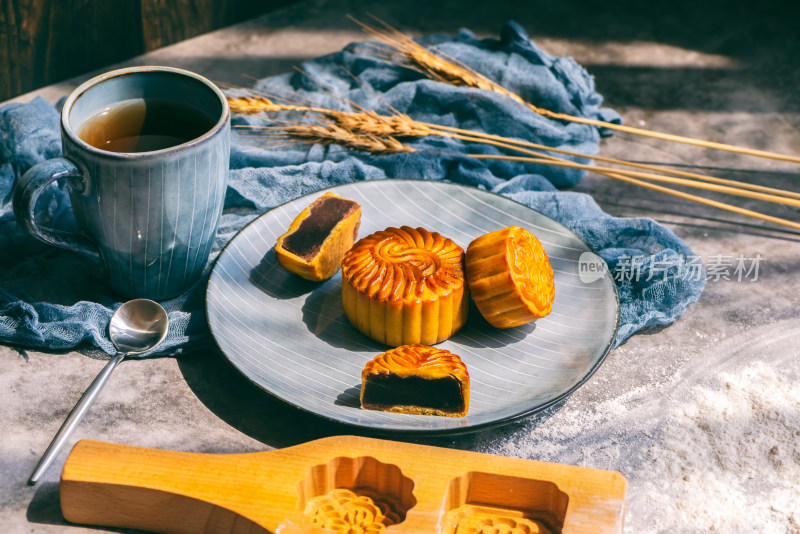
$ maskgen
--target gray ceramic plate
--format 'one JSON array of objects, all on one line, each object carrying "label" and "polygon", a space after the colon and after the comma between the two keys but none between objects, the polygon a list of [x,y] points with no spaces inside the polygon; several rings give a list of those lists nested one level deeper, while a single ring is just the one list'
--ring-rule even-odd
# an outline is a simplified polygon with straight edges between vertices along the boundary
[{"label": "gray ceramic plate", "polygon": [[273,246],[298,213],[323,192],[300,198],[267,212],[242,229],[222,251],[212,271],[207,290],[207,317],[211,332],[224,356],[244,375],[263,390],[296,407],[332,420],[371,430],[430,434],[467,432],[514,420],[558,402],[580,386],[599,366],[610,349],[618,325],[619,307],[615,284],[608,273],[590,283],[583,283],[578,275],[579,257],[590,248],[577,236],[561,224],[514,201],[486,191],[450,183],[406,180],[386,180],[354,183],[330,189],[362,204],[361,237],[390,226],[420,226],[449,237],[465,249],[473,239],[488,232],[517,224],[533,232],[543,244],[555,270],[555,299],[552,314],[531,324],[507,330],[490,328],[473,306],[469,320],[462,330],[439,346],[461,356],[471,376],[471,401],[467,417],[459,418],[387,413],[359,409],[360,372],[368,361],[388,348],[358,333],[344,316],[340,301],[341,274],[323,283],[311,283],[283,270],[276,261]]}]

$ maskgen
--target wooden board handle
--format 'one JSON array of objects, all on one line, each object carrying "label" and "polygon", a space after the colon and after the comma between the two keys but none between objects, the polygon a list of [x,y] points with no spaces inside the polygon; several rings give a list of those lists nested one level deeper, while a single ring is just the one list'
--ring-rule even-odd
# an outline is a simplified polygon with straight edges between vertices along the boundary
[{"label": "wooden board handle", "polygon": [[[240,507],[241,502],[259,502],[262,507],[271,500],[270,495],[280,494],[280,490],[267,479],[256,479],[253,475],[264,471],[270,457],[270,452],[229,455],[188,453],[135,447],[82,439],[74,448],[62,472],[60,492],[62,511],[66,519],[71,522],[133,528],[166,533],[193,534],[199,532],[262,533],[269,530],[244,516],[249,506]],[[248,469],[257,463],[259,470]]]}]

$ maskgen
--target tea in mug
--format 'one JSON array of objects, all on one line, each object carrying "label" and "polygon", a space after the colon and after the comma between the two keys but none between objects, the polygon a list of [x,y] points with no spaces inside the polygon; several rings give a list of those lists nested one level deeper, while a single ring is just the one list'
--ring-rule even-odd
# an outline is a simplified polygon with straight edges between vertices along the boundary
[{"label": "tea in mug", "polygon": [[214,121],[200,110],[178,102],[154,99],[132,99],[116,103],[90,118],[80,128],[77,135],[85,142],[97,148],[108,151],[122,153],[133,153],[154,151],[172,147],[200,137],[213,127]]}]

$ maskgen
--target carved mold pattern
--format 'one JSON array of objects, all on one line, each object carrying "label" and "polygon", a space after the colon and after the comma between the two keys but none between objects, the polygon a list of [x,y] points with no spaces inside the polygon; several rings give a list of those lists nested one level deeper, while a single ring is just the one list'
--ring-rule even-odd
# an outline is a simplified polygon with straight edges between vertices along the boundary
[{"label": "carved mold pattern", "polygon": [[451,480],[445,498],[444,506],[445,512],[442,534],[561,534],[570,497],[552,481],[532,479],[482,472],[473,471]]},{"label": "carved mold pattern", "polygon": [[305,512],[311,519],[313,526],[329,529],[338,534],[375,534],[383,532],[385,528],[400,521],[399,515],[390,508],[385,502],[375,501],[367,495],[359,495],[348,489],[341,488],[332,490],[326,494],[310,499],[306,506]]},{"label": "carved mold pattern", "polygon": [[551,531],[540,522],[535,520],[521,517],[511,517],[486,513],[477,513],[465,517],[459,520],[455,530],[455,534],[551,534]]}]

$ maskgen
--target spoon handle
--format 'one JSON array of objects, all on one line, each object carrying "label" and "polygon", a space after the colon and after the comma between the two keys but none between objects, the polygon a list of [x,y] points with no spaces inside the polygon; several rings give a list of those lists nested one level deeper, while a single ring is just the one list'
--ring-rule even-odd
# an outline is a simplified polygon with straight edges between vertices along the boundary
[{"label": "spoon handle", "polygon": [[106,365],[93,381],[69,414],[46,450],[30,477],[28,484],[33,486],[44,473],[52,463],[67,440],[78,425],[118,364],[124,359],[126,353],[117,353]]}]

